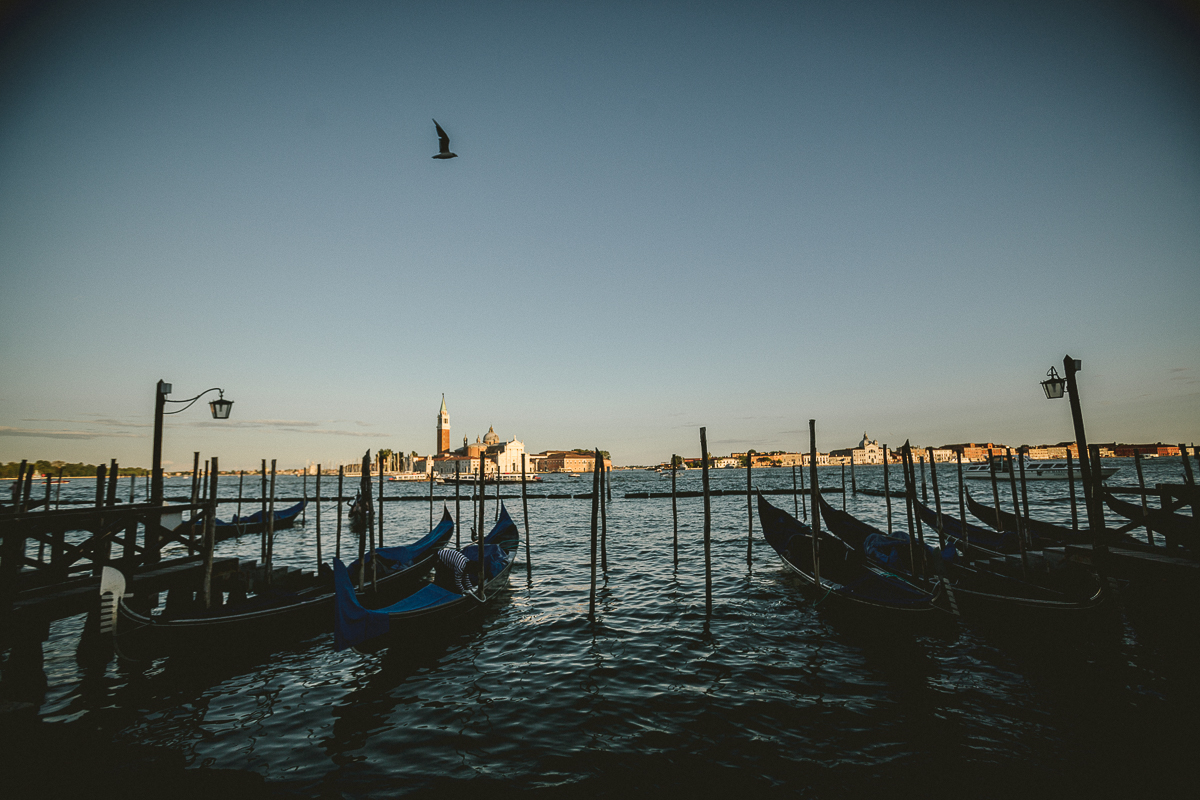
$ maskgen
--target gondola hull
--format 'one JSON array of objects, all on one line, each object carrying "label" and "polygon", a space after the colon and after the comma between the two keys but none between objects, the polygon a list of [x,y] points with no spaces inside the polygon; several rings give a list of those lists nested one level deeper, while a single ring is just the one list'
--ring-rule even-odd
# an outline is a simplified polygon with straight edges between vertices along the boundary
[{"label": "gondola hull", "polygon": [[[339,650],[351,647],[361,652],[374,652],[388,646],[409,642],[450,626],[462,619],[479,613],[503,591],[517,554],[520,533],[502,504],[499,519],[484,541],[484,554],[488,568],[481,598],[470,594],[464,595],[432,582],[410,596],[391,606],[372,610],[364,608],[349,590],[347,569],[337,559],[334,564],[334,577],[337,594],[335,609],[335,648]],[[478,549],[476,545],[469,545],[462,550],[470,558]]]},{"label": "gondola hull", "polygon": [[758,504],[760,523],[764,538],[776,552],[787,569],[803,581],[822,603],[828,599],[848,609],[869,609],[875,613],[908,615],[928,613],[937,609],[938,590],[928,591],[912,586],[909,582],[870,568],[861,552],[840,538],[824,531],[819,535],[820,553],[817,560],[818,570],[813,570],[813,530],[786,512],[773,506],[759,493]]},{"label": "gondola hull", "polygon": [[[121,599],[113,609],[115,642],[120,650],[129,654],[154,654],[187,651],[209,651],[239,647],[261,646],[329,629],[333,614],[335,595],[332,573],[324,571],[304,577],[305,585],[295,587],[296,591],[265,591],[237,602],[206,610],[196,601],[189,601],[187,610],[153,614],[135,608]],[[408,548],[407,561],[389,569],[381,570],[359,595],[359,602],[371,605],[387,604],[418,591],[432,568],[437,551],[448,542],[453,533],[453,520],[445,512],[443,519],[429,534]],[[119,599],[123,593],[124,579],[121,575],[119,589],[109,589]],[[105,570],[121,574],[110,567]]]}]

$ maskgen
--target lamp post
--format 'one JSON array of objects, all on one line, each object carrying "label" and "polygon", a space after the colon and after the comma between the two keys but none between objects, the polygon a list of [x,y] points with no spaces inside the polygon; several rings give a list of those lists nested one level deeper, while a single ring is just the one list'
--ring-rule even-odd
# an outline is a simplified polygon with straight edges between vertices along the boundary
[{"label": "lamp post", "polygon": [[[219,391],[219,398],[209,403],[213,419],[228,419],[233,402],[225,399],[221,388],[211,388],[187,400],[169,400],[166,396],[172,392],[172,385],[159,379],[156,386],[155,412],[150,503],[157,505],[163,504],[163,478],[161,461],[162,447],[163,417],[168,414],[182,413],[203,396],[213,391]],[[165,403],[185,403],[184,407],[174,411],[165,411]]]},{"label": "lamp post", "polygon": [[1060,377],[1053,366],[1047,373],[1047,380],[1040,382],[1048,399],[1061,399],[1065,392],[1069,397],[1075,435],[1080,455],[1080,469],[1084,487],[1085,505],[1090,527],[1093,533],[1093,548],[1100,554],[1106,554],[1107,550],[1104,535],[1103,515],[1099,507],[1100,500],[1098,486],[1093,484],[1093,475],[1082,415],[1076,377],[1076,373],[1081,370],[1081,361],[1066,355],[1063,362],[1065,378]]}]

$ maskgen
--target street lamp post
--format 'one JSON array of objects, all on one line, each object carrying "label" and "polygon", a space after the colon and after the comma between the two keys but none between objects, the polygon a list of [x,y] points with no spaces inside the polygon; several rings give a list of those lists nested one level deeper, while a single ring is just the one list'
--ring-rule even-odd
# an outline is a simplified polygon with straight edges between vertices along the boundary
[{"label": "street lamp post", "polygon": [[1076,373],[1081,370],[1081,361],[1066,355],[1063,362],[1065,378],[1060,377],[1053,366],[1047,373],[1047,379],[1041,383],[1046,395],[1047,399],[1060,399],[1066,393],[1069,397],[1076,440],[1080,455],[1080,469],[1084,487],[1085,505],[1090,527],[1093,533],[1093,549],[1102,555],[1107,553],[1104,531],[1103,514],[1099,507],[1100,497],[1098,482],[1093,483],[1094,478],[1084,426],[1076,377]]},{"label": "street lamp post", "polygon": [[[160,380],[156,383],[155,398],[155,410],[150,503],[154,505],[162,505],[164,500],[163,493],[162,449],[163,419],[165,415],[180,413],[188,408],[205,395],[213,391],[218,391],[219,398],[210,402],[210,409],[214,419],[228,419],[233,402],[224,398],[222,389],[213,387],[187,400],[170,400],[166,397],[172,392],[172,385]],[[157,535],[151,536],[147,534],[146,548],[155,558],[157,554]],[[165,411],[166,403],[181,403],[186,405],[174,411]]]}]

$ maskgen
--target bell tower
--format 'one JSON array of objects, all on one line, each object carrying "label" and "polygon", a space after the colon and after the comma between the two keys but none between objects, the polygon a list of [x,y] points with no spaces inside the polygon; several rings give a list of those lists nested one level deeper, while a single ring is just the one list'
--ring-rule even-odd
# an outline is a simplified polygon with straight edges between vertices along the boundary
[{"label": "bell tower", "polygon": [[450,430],[449,417],[443,394],[436,427],[437,437],[436,453],[441,454],[450,451]]}]

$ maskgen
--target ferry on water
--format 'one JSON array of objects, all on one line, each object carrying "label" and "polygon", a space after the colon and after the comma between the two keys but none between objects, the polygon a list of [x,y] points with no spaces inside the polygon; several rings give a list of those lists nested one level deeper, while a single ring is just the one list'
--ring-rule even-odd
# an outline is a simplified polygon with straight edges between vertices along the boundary
[{"label": "ferry on water", "polygon": [[[1077,481],[1082,480],[1078,461],[1074,462],[1069,470],[1067,460],[1033,460],[1023,457],[1025,480],[1067,480],[1072,477]],[[963,465],[963,479],[977,479],[990,480],[992,469],[988,462]],[[995,464],[995,471],[998,477],[1002,476],[1006,479],[1013,466],[1012,461],[1007,456],[997,455],[991,459]],[[1116,473],[1120,469],[1114,466],[1101,466],[1101,479],[1105,479]],[[1020,478],[1020,465],[1018,465],[1016,475]]]}]

